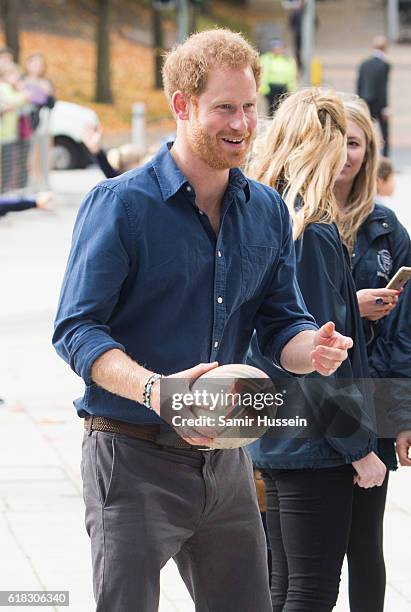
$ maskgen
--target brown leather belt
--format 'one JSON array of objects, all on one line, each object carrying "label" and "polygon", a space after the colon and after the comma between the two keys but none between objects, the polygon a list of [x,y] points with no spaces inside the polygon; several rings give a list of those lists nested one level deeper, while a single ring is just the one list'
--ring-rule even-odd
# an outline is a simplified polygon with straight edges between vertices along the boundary
[{"label": "brown leather belt", "polygon": [[92,415],[84,418],[84,428],[91,434],[93,430],[98,431],[123,435],[152,442],[162,446],[173,448],[201,451],[209,451],[214,450],[207,447],[191,445],[182,438],[176,433],[172,433],[166,437],[161,435],[161,426],[157,424],[139,425],[126,422],[120,421],[105,417]]}]

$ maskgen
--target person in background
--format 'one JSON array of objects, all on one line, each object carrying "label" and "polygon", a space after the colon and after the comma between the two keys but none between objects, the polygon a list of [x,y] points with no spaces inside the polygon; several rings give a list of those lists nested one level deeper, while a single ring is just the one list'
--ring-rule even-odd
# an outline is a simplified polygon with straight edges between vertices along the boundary
[{"label": "person in background", "polygon": [[394,167],[391,160],[383,156],[378,163],[377,174],[377,196],[382,204],[384,198],[392,196],[394,192],[395,186],[395,174]]},{"label": "person in background", "polygon": [[283,95],[294,91],[296,87],[297,72],[297,68],[295,60],[286,54],[283,42],[277,38],[270,41],[270,50],[261,56],[261,63],[263,71],[260,92],[267,99],[268,105],[268,111],[271,116],[278,105],[280,99]]},{"label": "person in background", "polygon": [[0,195],[0,217],[5,215],[9,212],[17,212],[34,208],[45,211],[52,210],[52,205],[53,193],[49,191],[44,192],[40,192],[33,196],[22,196]]},{"label": "person in background", "polygon": [[35,53],[27,58],[25,62],[25,72],[21,78],[21,86],[26,93],[31,103],[30,118],[31,127],[33,132],[31,140],[31,148],[29,162],[32,183],[41,187],[42,181],[42,167],[44,164],[44,157],[48,154],[46,159],[50,161],[50,153],[52,145],[48,127],[49,114],[46,109],[51,110],[55,104],[55,94],[54,85],[46,75],[47,69],[45,58],[42,53]]},{"label": "person in background", "polygon": [[389,118],[388,95],[388,84],[390,69],[390,65],[386,58],[387,40],[384,36],[376,36],[373,42],[373,52],[371,56],[361,63],[358,73],[357,88],[357,93],[367,104],[373,119],[379,123],[380,128],[383,141],[383,155],[389,158]]},{"label": "person in background", "polygon": [[303,65],[301,56],[302,36],[302,29],[304,13],[306,1],[304,0],[300,0],[298,7],[293,10],[290,15],[289,22],[289,26],[291,30],[293,36],[294,50],[294,56],[297,63],[298,69],[300,72],[303,68]]},{"label": "person in background", "polygon": [[[393,368],[393,362],[402,363],[402,377],[411,378],[411,329],[408,299],[397,291],[386,289],[386,285],[400,267],[411,265],[411,245],[408,233],[399,221],[393,211],[375,200],[378,154],[377,138],[367,106],[361,99],[350,96],[345,99],[344,104],[347,121],[347,161],[335,185],[335,193],[339,210],[337,219],[342,238],[351,255],[351,268],[357,291],[357,296],[367,344],[367,351],[371,377],[380,378],[398,375],[398,368]],[[382,486],[367,490],[355,486],[352,513],[352,520],[348,551],[350,612],[383,612],[386,578],[383,550],[383,524],[389,471]],[[408,465],[408,449],[411,443],[411,413],[408,402],[397,401],[394,394],[395,388],[387,381],[391,389],[391,395],[383,408],[395,410],[397,426],[397,449],[401,448],[401,464]],[[378,454],[389,470],[397,469],[394,441],[381,436],[378,441]],[[373,354],[381,336],[388,351],[383,351],[381,344],[378,359]]]},{"label": "person in background", "polygon": [[31,115],[32,126],[34,130],[38,127],[40,119],[40,110],[45,107],[51,109],[55,106],[55,92],[53,84],[46,76],[47,66],[43,54],[39,53],[35,53],[27,58],[25,64],[25,73],[22,78],[23,89],[25,90],[33,107]]},{"label": "person in background", "polygon": [[140,165],[145,157],[146,153],[141,147],[132,143],[122,145],[117,148],[110,149],[107,154],[102,147],[102,128],[99,126],[88,126],[83,134],[83,142],[94,158],[99,167],[107,178],[113,178]]},{"label": "person in background", "polygon": [[2,47],[4,48],[0,48],[0,74],[1,74],[3,70],[14,63],[14,57],[12,49],[8,47]]},{"label": "person in background", "polygon": [[[341,569],[349,536],[354,489],[381,486],[387,469],[374,452],[376,445],[375,437],[370,429],[370,407],[362,396],[356,407],[356,433],[347,436],[342,426],[333,433],[325,426],[331,410],[316,401],[314,407],[308,403],[298,404],[298,396],[286,395],[292,416],[313,410],[319,424],[318,431],[294,429],[276,434],[275,427],[248,448],[254,464],[262,472],[267,494],[266,521],[272,556],[271,588],[273,612],[330,612],[337,601]],[[355,339],[348,358],[333,375],[337,381],[332,386],[336,422],[343,423],[346,408],[357,391],[356,380],[368,377],[366,348],[354,285],[347,258],[334,221],[337,213],[333,185],[344,164],[346,153],[345,149],[346,121],[342,102],[334,92],[313,88],[294,93],[281,103],[269,127],[262,136],[262,143],[256,142],[256,153],[250,168],[251,177],[280,191],[289,209],[293,222],[293,232],[296,255],[296,275],[305,303],[319,324],[332,320],[339,332]],[[277,381],[283,374],[261,354],[258,338],[253,336],[248,362],[264,371]],[[305,389],[322,393],[331,384],[315,373]],[[353,390],[338,394],[338,383],[342,378],[346,389]],[[285,416],[286,404],[279,416]]]},{"label": "person in background", "polygon": [[27,138],[30,134],[30,127],[27,114],[22,113],[29,102],[27,94],[22,89],[20,82],[21,73],[20,69],[16,64],[6,62],[1,69],[0,74],[0,140],[2,144],[1,151],[1,179],[0,187],[2,191],[10,191],[14,189],[25,187],[27,182],[27,166],[28,144]]}]

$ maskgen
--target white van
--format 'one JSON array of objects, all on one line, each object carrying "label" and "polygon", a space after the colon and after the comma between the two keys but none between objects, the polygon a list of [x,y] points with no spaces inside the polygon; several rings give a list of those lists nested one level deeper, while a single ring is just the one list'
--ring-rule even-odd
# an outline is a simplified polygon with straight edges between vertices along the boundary
[{"label": "white van", "polygon": [[48,128],[50,136],[52,137],[54,142],[53,151],[53,165],[54,169],[61,170],[86,167],[93,161],[90,155],[82,140],[82,136],[85,130],[89,126],[99,126],[99,121],[98,116],[93,110],[83,106],[69,102],[58,100],[50,113]]}]

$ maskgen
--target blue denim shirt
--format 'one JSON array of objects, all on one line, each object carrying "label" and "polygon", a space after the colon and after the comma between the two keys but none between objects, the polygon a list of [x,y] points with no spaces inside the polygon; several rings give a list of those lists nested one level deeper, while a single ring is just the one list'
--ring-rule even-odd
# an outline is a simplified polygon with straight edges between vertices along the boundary
[{"label": "blue denim shirt", "polygon": [[71,251],[60,297],[53,341],[57,351],[86,383],[85,396],[75,402],[79,415],[94,414],[131,422],[158,422],[157,415],[140,404],[107,392],[93,383],[90,375],[93,362],[107,350],[117,348],[148,369],[165,374],[181,371],[202,362],[217,361],[221,364],[244,362],[252,333],[256,329],[261,350],[278,364],[283,346],[301,330],[317,328],[313,318],[307,311],[296,281],[294,248],[287,208],[277,192],[245,177],[239,169],[230,170],[229,183],[223,199],[219,233],[217,237],[207,217],[196,205],[194,189],[172,159],[168,145],[164,145],[149,163],[113,179],[102,182],[87,195],[81,206],[75,226]]}]

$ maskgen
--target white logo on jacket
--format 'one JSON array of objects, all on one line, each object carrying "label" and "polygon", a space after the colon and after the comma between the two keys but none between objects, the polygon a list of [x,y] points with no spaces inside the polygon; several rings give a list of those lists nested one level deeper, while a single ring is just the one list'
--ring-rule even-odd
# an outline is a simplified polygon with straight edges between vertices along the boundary
[{"label": "white logo on jacket", "polygon": [[382,277],[388,281],[390,280],[390,276],[389,276],[393,266],[393,260],[390,252],[386,249],[381,249],[377,254],[377,260],[379,268],[376,275]]}]

